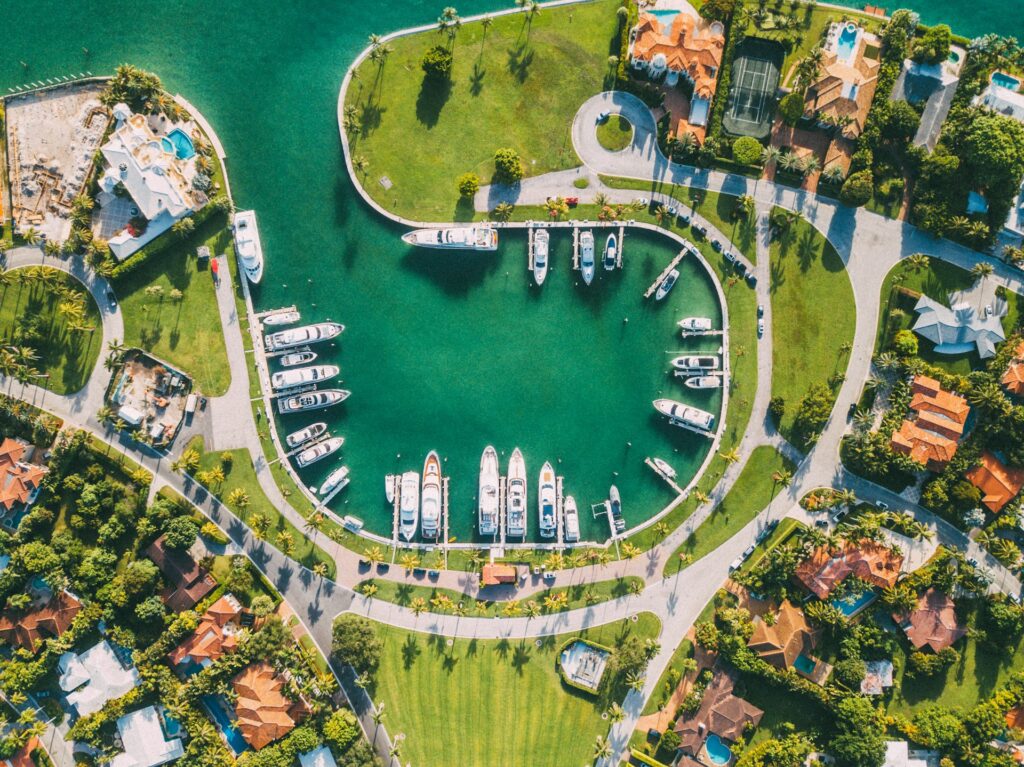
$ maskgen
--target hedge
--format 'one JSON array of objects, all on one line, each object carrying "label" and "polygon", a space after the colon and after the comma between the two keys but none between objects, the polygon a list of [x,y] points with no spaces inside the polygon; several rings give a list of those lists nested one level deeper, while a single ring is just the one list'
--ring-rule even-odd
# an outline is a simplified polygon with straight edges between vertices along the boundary
[{"label": "hedge", "polygon": [[731,71],[735,54],[735,49],[740,39],[744,38],[745,16],[742,12],[734,12],[726,33],[727,38],[723,56],[723,62],[708,124],[707,136],[719,138],[722,132],[722,123],[728,98],[731,81]]},{"label": "hedge", "polygon": [[646,755],[635,749],[630,750],[631,759],[650,767],[668,767],[668,766],[652,757]]},{"label": "hedge", "polygon": [[[576,637],[572,637],[563,642],[558,651],[558,670],[563,683],[572,688],[592,696],[597,697],[600,690],[595,690],[575,682],[568,677],[561,663],[561,655],[569,646],[577,642],[587,645],[595,649],[608,653],[609,657],[615,652],[610,648],[589,640]],[[604,681],[603,675],[599,688]]]},{"label": "hedge", "polygon": [[639,8],[636,3],[627,1],[619,7],[626,7],[628,12],[624,22],[620,20],[620,30],[619,61],[616,72],[617,86],[622,89],[630,79],[627,71],[629,55],[629,38],[630,30],[638,23]]},{"label": "hedge", "polygon": [[[140,268],[153,257],[160,254],[181,242],[175,233],[168,231],[161,235],[151,242],[114,267],[110,274],[110,279],[115,282]],[[194,232],[214,215],[221,212],[213,204],[208,204],[191,216],[195,226]]]}]

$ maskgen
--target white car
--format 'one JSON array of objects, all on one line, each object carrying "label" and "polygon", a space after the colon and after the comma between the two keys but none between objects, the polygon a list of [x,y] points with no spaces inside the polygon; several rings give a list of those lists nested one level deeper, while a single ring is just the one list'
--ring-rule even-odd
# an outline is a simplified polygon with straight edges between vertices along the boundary
[{"label": "white car", "polygon": [[759,318],[757,325],[757,334],[759,338],[763,337],[764,331],[764,322],[763,318]]}]

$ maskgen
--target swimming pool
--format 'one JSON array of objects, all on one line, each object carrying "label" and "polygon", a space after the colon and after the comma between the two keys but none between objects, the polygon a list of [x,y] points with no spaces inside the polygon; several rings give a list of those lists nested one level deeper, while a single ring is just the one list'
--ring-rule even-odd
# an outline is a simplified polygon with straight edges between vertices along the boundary
[{"label": "swimming pool", "polygon": [[991,79],[992,84],[1009,90],[1016,91],[1020,88],[1020,80],[1005,73],[997,71],[992,74]]},{"label": "swimming pool", "polygon": [[724,765],[728,764],[732,757],[731,749],[716,734],[712,733],[708,737],[705,743],[705,748],[712,763],[716,765]]},{"label": "swimming pool", "polygon": [[227,701],[221,695],[207,694],[200,697],[202,702],[230,747],[237,756],[249,748],[248,744],[242,736],[235,723],[226,711]]},{"label": "swimming pool", "polygon": [[180,129],[175,128],[165,136],[161,138],[161,144],[165,151],[174,153],[178,159],[187,160],[195,156],[195,150],[193,142],[187,134]]},{"label": "swimming pool", "polygon": [[831,604],[838,609],[848,618],[858,612],[875,599],[876,595],[873,590],[868,589],[855,596],[849,595],[840,599],[832,599]]},{"label": "swimming pool", "polygon": [[799,672],[809,676],[809,675],[813,674],[816,664],[812,659],[803,654],[799,654],[793,662],[793,665]]},{"label": "swimming pool", "polygon": [[657,17],[664,30],[670,28],[679,12],[678,10],[668,9],[652,9],[645,12]]},{"label": "swimming pool", "polygon": [[859,35],[859,30],[855,24],[848,23],[842,27],[836,42],[835,50],[838,57],[841,61],[847,62],[851,62],[854,56]]}]

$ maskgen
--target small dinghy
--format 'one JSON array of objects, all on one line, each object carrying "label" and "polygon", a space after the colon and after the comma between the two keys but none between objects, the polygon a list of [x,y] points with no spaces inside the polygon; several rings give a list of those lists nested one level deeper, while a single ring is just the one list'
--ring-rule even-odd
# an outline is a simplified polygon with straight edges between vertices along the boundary
[{"label": "small dinghy", "polygon": [[283,367],[292,367],[313,362],[317,357],[317,353],[310,351],[299,352],[286,354],[278,359]]},{"label": "small dinghy", "polygon": [[300,320],[301,316],[298,311],[290,310],[267,315],[263,318],[262,322],[264,326],[282,326],[292,324]]},{"label": "small dinghy", "polygon": [[603,268],[606,270],[613,270],[617,265],[617,240],[615,234],[609,234],[606,243],[603,261]]}]

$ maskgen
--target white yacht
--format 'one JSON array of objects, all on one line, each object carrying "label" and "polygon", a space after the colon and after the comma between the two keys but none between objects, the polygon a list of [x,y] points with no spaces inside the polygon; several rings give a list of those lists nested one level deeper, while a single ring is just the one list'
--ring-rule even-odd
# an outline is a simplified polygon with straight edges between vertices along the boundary
[{"label": "white yacht", "polygon": [[271,383],[274,390],[280,390],[302,385],[327,381],[337,376],[341,369],[335,365],[315,365],[273,373]]},{"label": "white yacht", "polygon": [[611,523],[615,532],[618,533],[625,531],[625,521],[622,512],[622,506],[621,499],[617,486],[611,485],[609,493],[609,511]]},{"label": "white yacht", "polygon": [[673,425],[679,426],[712,437],[715,419],[713,414],[670,399],[658,399],[653,402],[655,409],[667,417]]},{"label": "white yacht", "polygon": [[385,493],[387,502],[391,505],[394,501],[395,493],[395,484],[398,477],[392,473],[385,476]]},{"label": "white yacht", "polygon": [[492,536],[498,534],[498,496],[499,474],[498,456],[493,446],[487,446],[483,452],[481,460],[479,483],[478,506],[478,525],[480,536]]},{"label": "white yacht", "polygon": [[317,422],[287,435],[286,440],[288,447],[295,448],[302,444],[319,437],[327,431],[327,424],[323,422]]},{"label": "white yacht", "polygon": [[570,495],[565,497],[564,502],[564,541],[567,543],[574,543],[580,541],[580,532],[579,517],[576,503],[574,497]]},{"label": "white yacht", "polygon": [[660,473],[673,480],[677,474],[674,468],[662,459],[656,457],[651,460]]},{"label": "white yacht", "polygon": [[441,507],[442,497],[441,474],[441,465],[437,452],[432,450],[426,458],[423,471],[421,499],[421,532],[423,537],[429,539],[437,539],[441,533]]},{"label": "white yacht", "polygon": [[684,383],[688,388],[701,390],[721,388],[723,384],[723,377],[715,375],[702,375],[698,376],[692,376],[685,379]]},{"label": "white yacht", "polygon": [[664,299],[672,289],[676,283],[680,275],[679,271],[676,269],[672,269],[665,277],[658,286],[655,296],[656,300],[660,301]]},{"label": "white yacht", "polygon": [[332,339],[344,331],[344,325],[332,322],[324,322],[276,332],[265,337],[265,345],[268,352],[280,351],[308,344],[316,343]]},{"label": "white yacht", "polygon": [[332,454],[341,448],[344,442],[344,438],[340,437],[331,437],[308,448],[299,453],[296,459],[297,465],[301,468],[308,466]]},{"label": "white yacht", "polygon": [[678,321],[678,326],[685,332],[699,332],[710,331],[712,328],[712,322],[710,318],[704,317],[688,317]]},{"label": "white yacht", "polygon": [[610,233],[606,239],[606,243],[603,261],[603,268],[606,270],[613,270],[617,265],[618,252],[616,235]]},{"label": "white yacht", "polygon": [[593,232],[589,230],[582,231],[579,238],[580,254],[580,268],[582,279],[586,285],[590,285],[595,275],[596,264],[595,257],[594,237]]},{"label": "white yacht", "polygon": [[317,357],[317,353],[310,351],[303,351],[285,354],[279,358],[280,364],[284,367],[292,367],[313,362]]},{"label": "white yacht", "polygon": [[671,366],[677,370],[688,371],[704,371],[717,370],[719,366],[719,360],[717,356],[713,355],[684,355],[671,359]]},{"label": "white yacht", "polygon": [[259,284],[263,276],[264,262],[263,253],[254,210],[236,212],[234,216],[234,237],[236,253],[241,267],[249,281],[254,284]]},{"label": "white yacht", "polygon": [[319,490],[320,497],[326,497],[333,493],[342,489],[349,484],[349,469],[346,465],[337,469],[327,476]]},{"label": "white yacht", "polygon": [[267,315],[262,320],[263,326],[280,326],[292,324],[299,321],[301,317],[299,311],[290,310],[286,310]]},{"label": "white yacht", "polygon": [[543,284],[547,276],[549,264],[549,253],[550,233],[545,229],[539,229],[535,231],[533,241],[534,243],[532,261],[532,269],[535,281],[538,286]]},{"label": "white yacht", "polygon": [[506,531],[508,536],[525,538],[527,534],[527,480],[525,462],[524,458],[519,448],[515,448],[510,458],[509,463],[507,482],[507,498]]},{"label": "white yacht", "polygon": [[555,536],[557,526],[555,510],[556,498],[555,473],[550,463],[546,461],[541,470],[539,478],[539,495],[538,499],[539,529],[542,538],[551,538]]},{"label": "white yacht", "polygon": [[402,474],[400,488],[399,531],[402,538],[406,541],[410,541],[415,536],[419,521],[420,502],[420,477],[418,473],[413,471],[409,471]]},{"label": "white yacht", "polygon": [[496,229],[485,225],[475,226],[420,229],[409,232],[402,236],[403,241],[411,245],[431,248],[473,250],[493,251],[497,249],[498,241],[498,234]]},{"label": "white yacht", "polygon": [[278,400],[278,408],[281,415],[325,408],[339,403],[348,398],[352,393],[348,390],[329,389],[325,390],[309,392],[284,398]]}]

